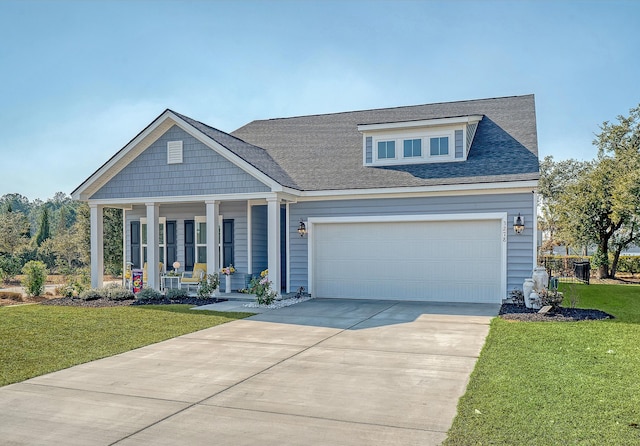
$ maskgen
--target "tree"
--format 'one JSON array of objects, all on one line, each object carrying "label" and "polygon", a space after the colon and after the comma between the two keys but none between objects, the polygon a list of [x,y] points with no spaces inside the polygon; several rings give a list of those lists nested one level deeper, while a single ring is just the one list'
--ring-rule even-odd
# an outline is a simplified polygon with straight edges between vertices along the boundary
[{"label": "tree", "polygon": [[580,244],[570,231],[565,231],[560,222],[562,210],[562,197],[568,186],[575,183],[579,177],[591,167],[591,163],[572,159],[555,162],[552,156],[547,156],[540,164],[540,178],[539,182],[540,212],[538,223],[538,228],[546,233],[545,241],[542,247],[543,251],[552,251],[555,246],[565,246],[568,252],[570,245],[579,246]]},{"label": "tree", "polygon": [[49,214],[48,208],[44,205],[42,212],[38,232],[36,238],[36,243],[39,248],[44,241],[50,237]]},{"label": "tree", "polygon": [[[576,179],[566,179],[564,189],[558,193],[554,206],[561,234],[572,244],[594,244],[597,248],[593,260],[598,270],[598,278],[606,278],[615,276],[618,259],[621,251],[638,239],[638,221],[640,217],[640,107],[631,110],[628,117],[619,116],[616,124],[604,122],[594,141],[599,150],[596,160],[587,164],[585,168],[577,171]],[[613,247],[613,262],[608,261],[611,247]],[[554,195],[552,191],[544,194]],[[541,181],[543,187],[548,187]]]},{"label": "tree", "polygon": [[25,215],[19,212],[9,212],[0,215],[0,252],[8,254],[13,257],[29,246],[29,239],[26,234],[28,233],[29,223]]},{"label": "tree", "polygon": [[123,251],[122,210],[113,208],[106,208],[104,211],[103,223],[104,233],[104,264],[106,272],[111,274],[118,275],[122,273],[123,257],[122,259]]}]

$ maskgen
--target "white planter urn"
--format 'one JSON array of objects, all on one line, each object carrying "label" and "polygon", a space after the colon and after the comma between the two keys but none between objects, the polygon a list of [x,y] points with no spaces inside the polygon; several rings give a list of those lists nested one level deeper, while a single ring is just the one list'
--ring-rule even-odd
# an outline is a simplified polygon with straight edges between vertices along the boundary
[{"label": "white planter urn", "polygon": [[544,267],[536,267],[533,271],[534,288],[537,292],[547,288],[549,281],[549,275]]},{"label": "white planter urn", "polygon": [[231,291],[231,276],[229,275],[225,275],[225,293],[230,293]]},{"label": "white planter urn", "polygon": [[540,299],[538,294],[535,290],[530,294],[529,298],[531,306],[530,308],[537,310],[541,309]]},{"label": "white planter urn", "polygon": [[531,306],[531,302],[529,297],[534,288],[534,280],[530,278],[524,280],[523,287],[523,291],[525,306],[528,308],[532,308]]}]

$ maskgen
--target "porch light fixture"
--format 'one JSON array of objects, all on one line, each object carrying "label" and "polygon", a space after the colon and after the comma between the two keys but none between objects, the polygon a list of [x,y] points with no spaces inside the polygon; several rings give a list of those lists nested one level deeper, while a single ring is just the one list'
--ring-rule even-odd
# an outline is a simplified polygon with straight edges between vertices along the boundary
[{"label": "porch light fixture", "polygon": [[175,273],[180,268],[181,264],[177,261],[175,261],[172,266],[173,266]]},{"label": "porch light fixture", "polygon": [[522,217],[520,213],[518,213],[518,217],[514,217],[514,223],[513,228],[515,233],[520,235],[523,231],[525,227],[524,222],[524,217]]},{"label": "porch light fixture", "polygon": [[300,220],[300,222],[299,226],[297,230],[301,237],[305,237],[304,236],[307,232],[306,226],[302,220]]}]

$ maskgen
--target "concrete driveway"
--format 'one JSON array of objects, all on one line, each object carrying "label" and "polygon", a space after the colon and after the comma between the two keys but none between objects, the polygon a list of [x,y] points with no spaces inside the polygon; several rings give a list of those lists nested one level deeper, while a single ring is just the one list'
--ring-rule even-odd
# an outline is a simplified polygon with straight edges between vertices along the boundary
[{"label": "concrete driveway", "polygon": [[464,392],[470,375],[489,329],[489,320],[498,313],[499,305],[425,303],[385,301],[316,299],[208,329],[114,356],[0,388],[0,443],[12,445],[205,445],[435,445],[443,441],[454,417],[458,399]]}]

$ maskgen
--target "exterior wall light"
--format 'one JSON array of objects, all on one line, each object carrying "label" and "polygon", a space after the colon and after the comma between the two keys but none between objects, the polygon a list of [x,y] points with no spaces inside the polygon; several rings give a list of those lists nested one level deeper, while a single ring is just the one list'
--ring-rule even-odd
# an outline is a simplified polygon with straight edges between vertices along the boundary
[{"label": "exterior wall light", "polygon": [[524,222],[524,217],[522,217],[520,213],[518,213],[518,217],[514,217],[514,223],[513,228],[515,233],[520,235],[523,231],[525,227]]},{"label": "exterior wall light", "polygon": [[300,220],[299,226],[297,230],[301,237],[305,237],[304,236],[307,232],[306,226],[302,220]]}]

